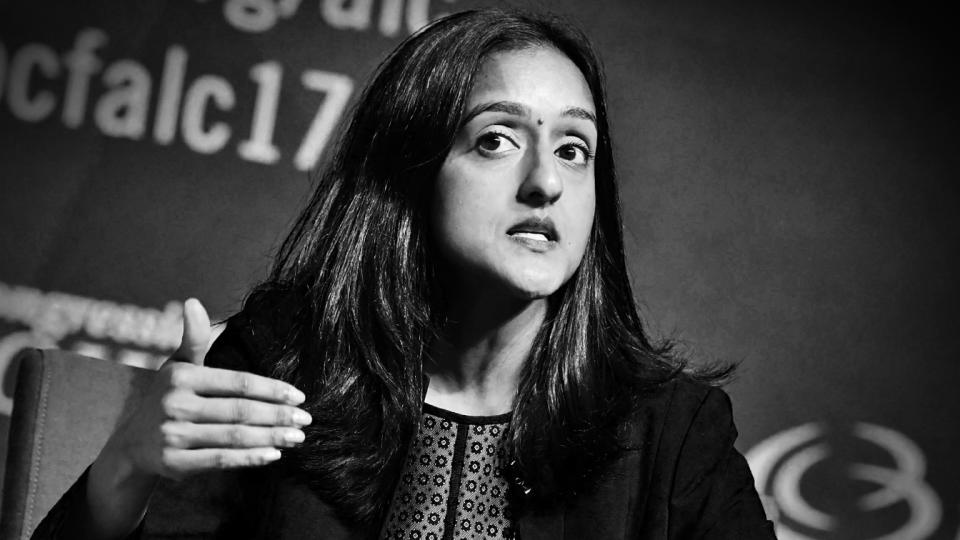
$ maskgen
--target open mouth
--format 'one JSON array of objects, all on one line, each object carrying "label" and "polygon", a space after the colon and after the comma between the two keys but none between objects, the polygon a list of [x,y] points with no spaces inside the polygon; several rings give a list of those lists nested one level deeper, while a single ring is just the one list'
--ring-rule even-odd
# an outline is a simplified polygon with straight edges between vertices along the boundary
[{"label": "open mouth", "polygon": [[512,226],[507,232],[508,235],[516,239],[531,242],[535,242],[546,243],[558,240],[558,235],[552,220],[548,217],[540,218],[534,217],[530,217]]}]

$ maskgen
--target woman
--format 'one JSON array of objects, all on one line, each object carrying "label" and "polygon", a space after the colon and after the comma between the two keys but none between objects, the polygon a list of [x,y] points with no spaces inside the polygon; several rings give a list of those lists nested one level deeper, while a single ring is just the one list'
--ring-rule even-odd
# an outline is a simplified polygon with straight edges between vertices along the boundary
[{"label": "woman", "polygon": [[[487,10],[452,14],[408,39],[385,61],[357,105],[354,115],[312,199],[282,246],[271,278],[254,292],[207,353],[207,316],[195,300],[185,304],[185,341],[175,358],[206,366],[168,362],[137,413],[117,429],[97,460],[40,527],[39,536],[82,530],[96,538],[123,537],[132,531],[256,538],[468,538],[772,538],[743,458],[732,446],[736,435],[726,395],[708,385],[726,374],[718,370],[689,375],[665,346],[652,345],[643,331],[628,283],[602,78],[598,60],[580,32],[556,21],[509,11]],[[158,478],[192,479],[157,489]]]}]

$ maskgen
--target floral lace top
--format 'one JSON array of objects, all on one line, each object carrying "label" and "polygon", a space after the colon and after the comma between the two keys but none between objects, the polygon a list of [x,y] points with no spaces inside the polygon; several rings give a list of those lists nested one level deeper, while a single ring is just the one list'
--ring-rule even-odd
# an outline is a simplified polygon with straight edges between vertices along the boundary
[{"label": "floral lace top", "polygon": [[462,415],[424,404],[424,412],[419,431],[409,450],[380,538],[395,540],[442,540],[494,538],[519,539],[507,497],[509,483],[504,472],[507,467],[504,436],[511,414],[484,417]]}]

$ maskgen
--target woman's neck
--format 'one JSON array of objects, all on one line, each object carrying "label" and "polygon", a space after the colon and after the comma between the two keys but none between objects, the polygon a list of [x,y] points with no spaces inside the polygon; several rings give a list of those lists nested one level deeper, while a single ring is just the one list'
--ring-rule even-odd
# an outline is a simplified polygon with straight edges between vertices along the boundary
[{"label": "woman's neck", "polygon": [[479,416],[501,414],[512,410],[521,372],[546,314],[547,306],[546,298],[517,302],[500,302],[486,301],[470,302],[470,309],[453,309],[448,314],[448,323],[431,353],[431,361],[424,366],[430,378],[426,401],[432,405],[461,414]]}]

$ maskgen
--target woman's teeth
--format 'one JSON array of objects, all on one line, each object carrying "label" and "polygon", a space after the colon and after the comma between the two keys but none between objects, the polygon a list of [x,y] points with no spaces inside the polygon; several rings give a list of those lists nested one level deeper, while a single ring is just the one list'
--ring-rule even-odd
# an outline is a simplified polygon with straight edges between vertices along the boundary
[{"label": "woman's teeth", "polygon": [[514,236],[533,240],[546,242],[549,239],[545,235],[541,233],[525,232],[517,232],[512,234]]}]

